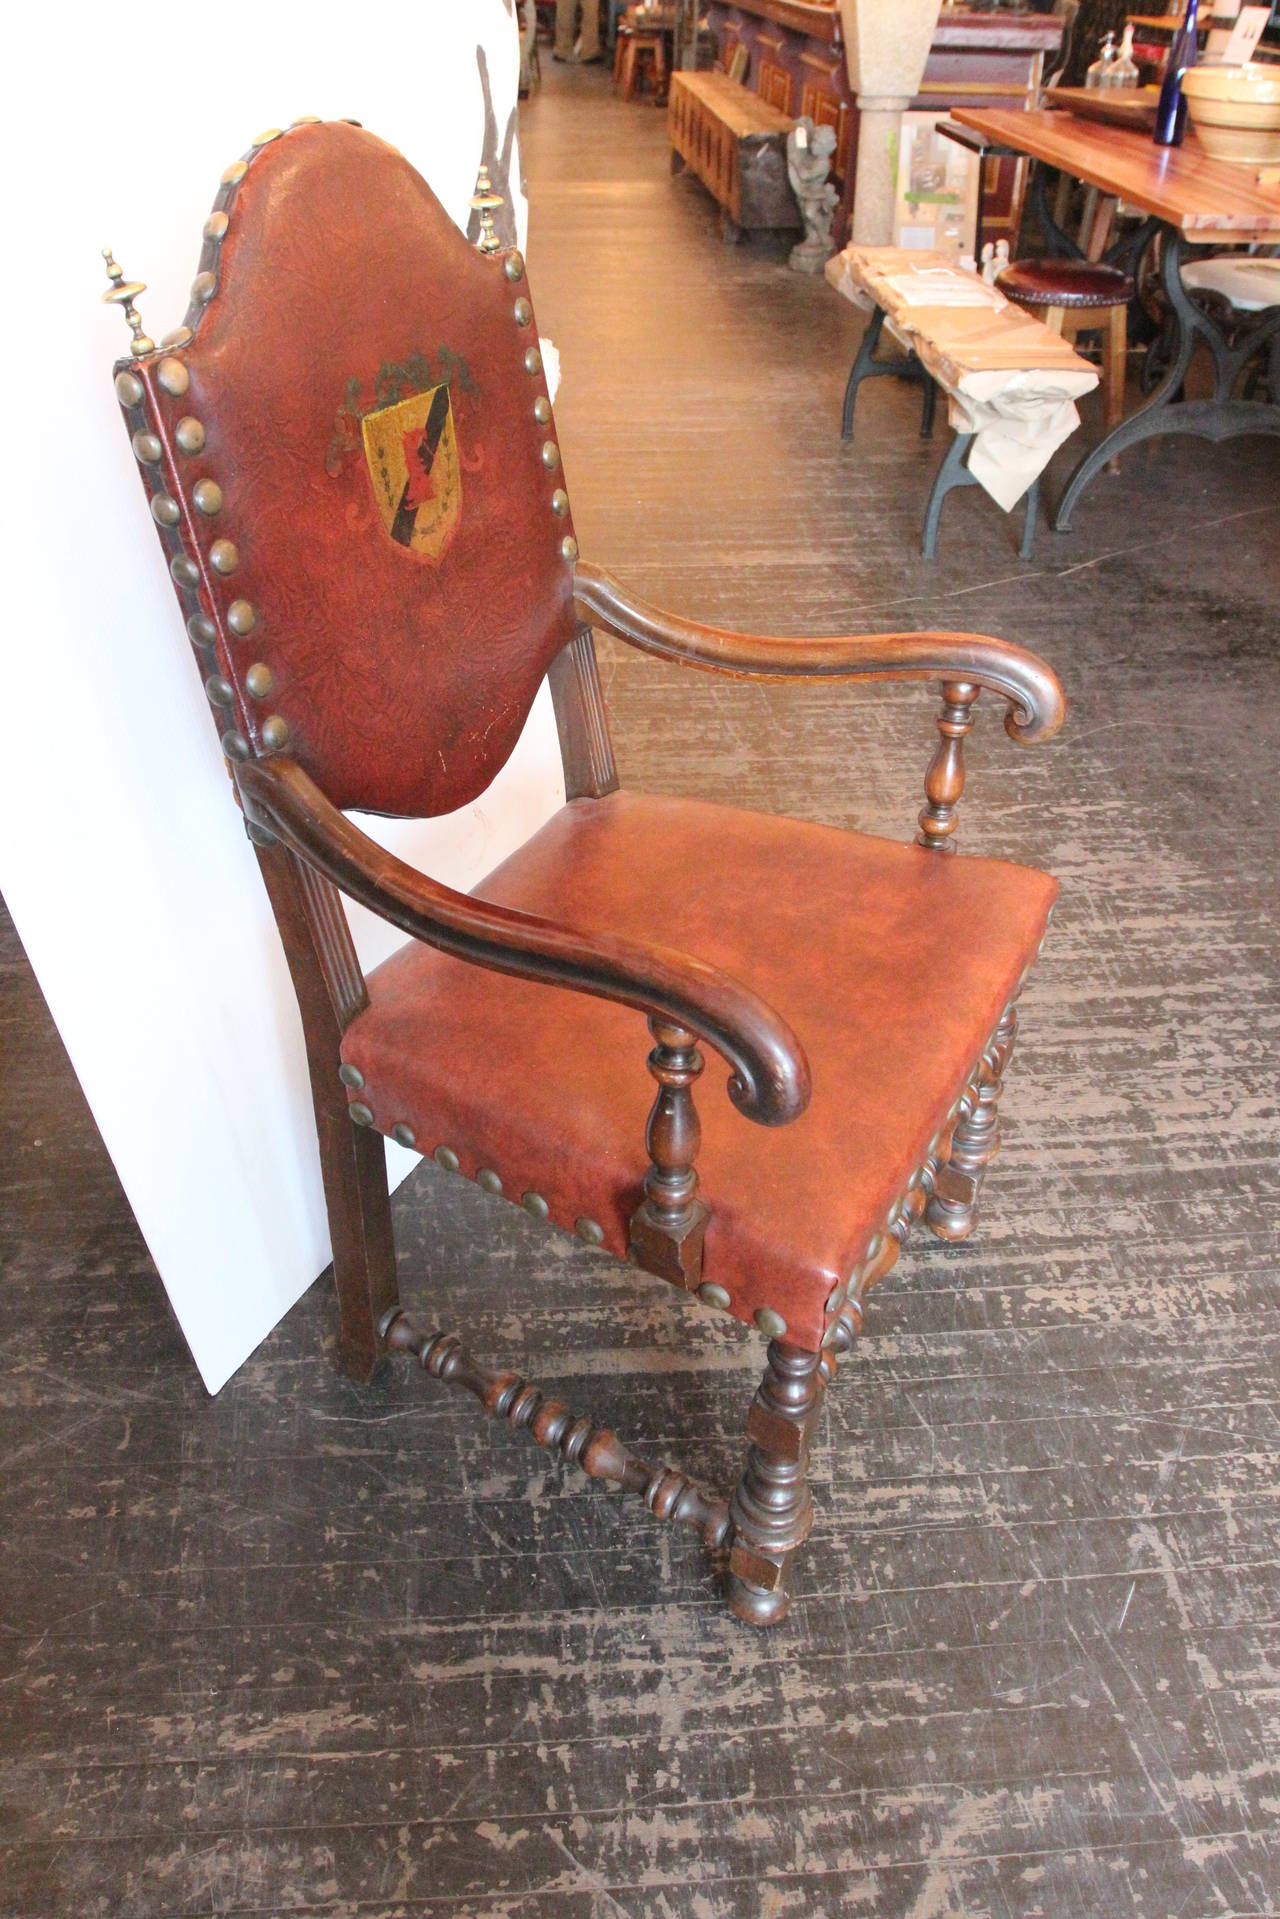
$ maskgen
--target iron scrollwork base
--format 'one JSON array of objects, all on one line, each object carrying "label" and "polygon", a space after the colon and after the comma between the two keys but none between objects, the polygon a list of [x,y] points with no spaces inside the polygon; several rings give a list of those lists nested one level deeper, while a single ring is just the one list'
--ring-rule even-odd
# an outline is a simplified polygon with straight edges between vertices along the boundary
[{"label": "iron scrollwork base", "polygon": [[882,334],[885,317],[883,309],[877,306],[871,314],[847,382],[842,411],[842,439],[851,439],[857,393],[863,379],[887,376],[924,384],[920,438],[932,439],[937,401],[937,384],[914,352],[910,350],[905,356],[879,360],[874,356]]},{"label": "iron scrollwork base", "polygon": [[[1164,376],[1145,404],[1127,417],[1079,461],[1066,486],[1053,522],[1056,531],[1068,531],[1075,506],[1087,486],[1111,459],[1139,444],[1158,437],[1191,436],[1216,441],[1250,435],[1280,435],[1280,403],[1233,399],[1233,391],[1248,362],[1266,345],[1280,337],[1280,307],[1267,310],[1256,323],[1229,339],[1213,315],[1191,300],[1180,275],[1184,244],[1177,231],[1167,230],[1162,254],[1161,281],[1177,331],[1174,351]],[[1207,345],[1213,365],[1214,387],[1212,398],[1189,401],[1179,397],[1198,341]]]}]

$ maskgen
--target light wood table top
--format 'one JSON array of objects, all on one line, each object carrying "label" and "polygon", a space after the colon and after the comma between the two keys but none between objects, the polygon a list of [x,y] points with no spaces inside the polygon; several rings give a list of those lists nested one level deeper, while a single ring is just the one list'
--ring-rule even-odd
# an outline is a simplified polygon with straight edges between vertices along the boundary
[{"label": "light wood table top", "polygon": [[1087,121],[1065,112],[975,108],[954,108],[949,118],[996,144],[1013,148],[1043,161],[1178,228],[1190,244],[1249,238],[1280,240],[1280,185],[1259,186],[1254,168],[1210,159],[1190,131],[1182,147],[1158,148],[1148,134]]}]

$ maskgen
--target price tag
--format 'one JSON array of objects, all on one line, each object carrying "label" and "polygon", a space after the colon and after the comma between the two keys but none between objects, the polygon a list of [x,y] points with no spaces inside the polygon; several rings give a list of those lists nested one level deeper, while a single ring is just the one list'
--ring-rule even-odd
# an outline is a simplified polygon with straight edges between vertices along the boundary
[{"label": "price tag", "polygon": [[1242,65],[1250,62],[1270,16],[1270,7],[1263,5],[1244,5],[1241,9],[1224,47],[1221,57],[1225,64]]}]

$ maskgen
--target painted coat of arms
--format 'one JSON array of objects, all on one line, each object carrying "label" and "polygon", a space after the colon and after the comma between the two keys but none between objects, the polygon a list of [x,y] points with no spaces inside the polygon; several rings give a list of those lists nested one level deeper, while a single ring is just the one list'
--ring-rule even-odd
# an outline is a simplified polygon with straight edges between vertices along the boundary
[{"label": "painted coat of arms", "polygon": [[461,518],[461,472],[449,385],[444,382],[362,416],[360,423],[366,460],[375,498],[387,533],[401,546],[432,563],[440,561],[450,544]]}]

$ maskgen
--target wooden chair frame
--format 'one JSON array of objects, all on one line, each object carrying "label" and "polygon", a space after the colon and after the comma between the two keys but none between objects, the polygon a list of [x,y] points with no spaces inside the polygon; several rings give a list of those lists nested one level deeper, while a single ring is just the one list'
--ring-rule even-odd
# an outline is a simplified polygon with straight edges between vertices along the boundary
[{"label": "wooden chair frame", "polygon": [[[740,679],[933,680],[943,692],[916,839],[932,859],[951,851],[964,779],[963,748],[983,688],[1007,702],[1006,731],[1024,744],[1051,737],[1065,715],[1055,675],[1030,652],[982,635],[930,632],[793,640],[725,631],[660,612],[579,558],[559,457],[523,261],[492,229],[493,191],[479,184],[480,236],[474,253],[401,157],[356,127],[305,122],[265,133],[222,177],[184,327],[155,348],[132,304],[141,287],[108,261],[109,300],[121,305],[134,337],[130,358],[115,367],[115,392],[284,945],[303,1021],[332,1245],[344,1371],[366,1382],[391,1355],[406,1354],[589,1475],[640,1493],[655,1516],[691,1524],[728,1556],[730,1604],[743,1620],[765,1626],[786,1615],[792,1559],[809,1531],[808,1446],[824,1391],[862,1323],[865,1292],[890,1269],[917,1218],[948,1240],[972,1231],[985,1169],[998,1143],[997,1101],[1015,1033],[1018,978],[978,1056],[956,1049],[930,1100],[936,1135],[908,1181],[832,1291],[804,1298],[805,1324],[701,1276],[709,1208],[697,1185],[701,1127],[694,1096],[705,1042],[729,1063],[728,1098],[749,1121],[785,1127],[809,1104],[811,1073],[801,1041],[775,1009],[727,971],[646,939],[595,933],[452,891],[383,850],[346,817],[341,805],[398,813],[448,811],[493,778],[545,671],[550,679],[569,801],[602,800],[618,787],[591,626],[658,657]],[[421,942],[469,965],[619,1003],[647,1015],[654,1096],[644,1133],[649,1167],[611,1224],[613,1251],[755,1324],[769,1339],[766,1369],[747,1419],[747,1461],[731,1500],[706,1493],[681,1473],[637,1459],[612,1433],[551,1400],[515,1372],[481,1365],[453,1334],[426,1327],[400,1305],[383,1146],[350,1029],[371,1004],[342,905],[344,893]],[[279,394],[262,398],[238,457],[236,385],[268,359],[296,361],[295,303],[311,299],[306,271],[284,277],[289,299],[258,299],[274,335],[264,342],[235,304],[237,270],[251,291],[276,271],[282,226],[261,242],[276,183],[307,210],[297,237],[309,269],[311,232],[342,200],[351,231],[364,233],[368,199],[393,187],[374,257],[407,314],[439,283],[459,310],[437,377],[421,351],[380,369],[372,393],[409,385],[475,405],[468,430],[490,462],[522,565],[497,582],[482,535],[458,539],[448,591],[507,589],[479,692],[503,703],[505,733],[458,722],[452,768],[429,750],[451,687],[475,688],[476,661],[459,648],[417,651],[447,678],[407,678],[393,705],[367,705],[356,757],[342,700],[295,677],[290,716],[262,709],[293,639],[329,618],[322,560],[296,567],[287,493],[330,429],[292,406],[323,364],[348,392],[323,467],[333,482],[316,524],[349,526],[339,474],[360,412],[361,379],[349,373],[349,307],[333,296],[309,315],[305,367]],[[406,597],[400,544],[363,548],[362,606],[382,594],[359,639],[371,685],[390,641],[419,616],[418,587]],[[311,449],[255,495],[254,462],[269,407],[290,444]],[[1040,900],[985,1007],[999,1004],[1043,925],[1052,883],[1034,875]],[[275,577],[311,583],[277,626],[245,596],[255,571],[269,601]],[[460,352],[464,337],[490,371],[487,417]],[[201,357],[201,332],[212,313],[222,391]],[[376,314],[361,348],[387,359],[386,323]],[[201,457],[207,440],[225,450],[227,490]],[[354,642],[346,625],[329,635],[346,665]],[[240,573],[239,513],[256,552]],[[603,1244],[606,1229],[582,1217],[580,1236]],[[435,1159],[457,1172],[460,1156],[438,1144]],[[547,1199],[527,1192],[527,1209],[548,1218]],[[412,1147],[407,1121],[382,1128]],[[254,167],[243,219],[237,195]],[[185,416],[203,384],[202,417]]]},{"label": "wooden chair frame", "polygon": [[[731,1502],[705,1492],[681,1473],[639,1460],[612,1432],[550,1400],[516,1372],[482,1366],[453,1334],[426,1328],[400,1306],[382,1141],[355,1124],[338,1068],[341,1034],[368,1000],[339,899],[343,892],[419,940],[474,964],[622,1001],[647,1012],[656,1043],[648,1063],[659,1085],[647,1136],[652,1163],[645,1204],[633,1225],[633,1256],[650,1271],[688,1281],[680,1266],[701,1203],[694,1198],[697,1125],[691,1087],[702,1067],[693,1036],[709,1040],[734,1066],[729,1095],[749,1117],[783,1125],[804,1109],[810,1076],[802,1048],[785,1023],[739,982],[663,948],[589,936],[462,895],[420,874],[358,831],[293,762],[276,758],[232,764],[239,796],[278,921],[303,1017],[332,1241],[341,1324],[340,1364],[351,1377],[367,1382],[391,1354],[408,1353],[431,1375],[471,1391],[486,1409],[594,1477],[641,1494],[655,1517],[692,1524],[713,1548],[729,1547],[729,1600],[737,1616],[757,1625],[775,1624],[789,1610],[791,1565],[812,1524],[807,1452],[825,1388],[862,1325],[865,1293],[890,1270],[918,1218],[943,1239],[961,1240],[973,1230],[984,1171],[998,1144],[997,1106],[1017,1024],[1011,1003],[959,1098],[952,1125],[890,1218],[875,1254],[847,1292],[820,1354],[774,1338],[747,1423],[747,1461]],[[927,771],[917,841],[939,854],[952,850],[964,775],[963,745],[984,687],[1009,701],[1005,730],[1020,743],[1048,739],[1065,716],[1061,688],[1043,661],[1007,642],[961,633],[898,633],[825,639],[750,637],[670,616],[627,595],[606,573],[579,562],[574,591],[584,623],[549,673],[569,798],[604,796],[618,785],[589,619],[646,653],[741,679],[941,680],[938,746]]]}]

